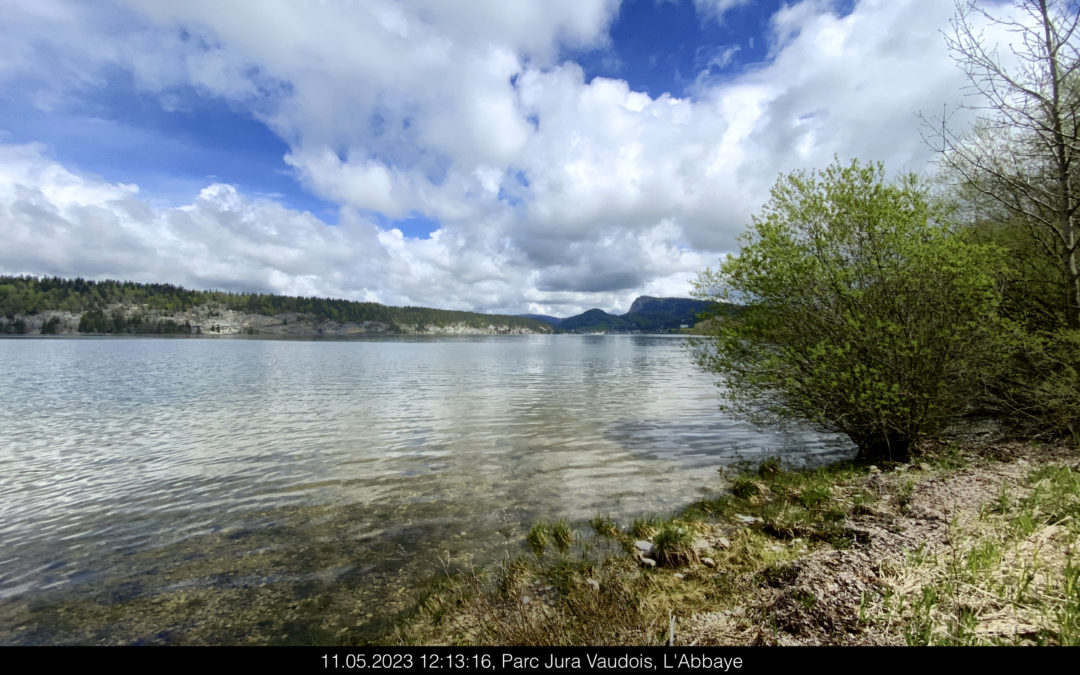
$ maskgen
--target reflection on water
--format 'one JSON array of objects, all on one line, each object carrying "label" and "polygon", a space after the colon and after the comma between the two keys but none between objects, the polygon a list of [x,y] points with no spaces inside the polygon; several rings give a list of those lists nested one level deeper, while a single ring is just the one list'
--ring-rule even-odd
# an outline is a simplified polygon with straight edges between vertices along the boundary
[{"label": "reflection on water", "polygon": [[449,338],[387,338],[341,341],[108,339],[0,340],[0,495],[0,643],[336,642],[362,639],[366,629],[398,608],[407,588],[441,568],[447,553],[455,564],[481,563],[507,545],[496,532],[502,515],[524,528],[535,517],[585,519],[600,512],[624,519],[642,512],[671,510],[721,485],[714,469],[722,464],[780,452],[821,462],[852,454],[847,442],[808,434],[761,433],[719,415],[713,379],[692,367],[681,338],[637,336],[525,336]]},{"label": "reflection on water", "polygon": [[765,458],[775,456],[783,457],[786,467],[797,468],[817,466],[850,458],[854,450],[846,438],[800,432],[762,431],[743,423],[721,417],[713,419],[677,420],[662,419],[629,421],[610,430],[606,436],[628,450],[649,458],[676,462],[684,466],[758,465]]}]

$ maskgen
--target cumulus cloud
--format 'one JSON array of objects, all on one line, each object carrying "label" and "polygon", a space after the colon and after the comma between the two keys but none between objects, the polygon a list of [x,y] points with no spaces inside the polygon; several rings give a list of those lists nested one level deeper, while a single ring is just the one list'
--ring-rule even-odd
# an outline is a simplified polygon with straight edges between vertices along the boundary
[{"label": "cumulus cloud", "polygon": [[[183,87],[228,102],[265,123],[289,145],[282,163],[308,191],[341,206],[339,225],[328,226],[313,216],[215,182],[180,207],[161,208],[131,184],[109,183],[57,163],[53,148],[8,145],[0,153],[5,238],[0,271],[116,277],[494,311],[570,314],[594,306],[620,311],[639,293],[686,295],[693,274],[730,249],[780,172],[827,165],[834,156],[884,160],[894,170],[923,168],[932,156],[919,137],[917,112],[957,103],[963,77],[948,58],[940,34],[953,9],[938,0],[861,0],[843,18],[825,0],[806,0],[783,6],[770,20],[768,61],[717,81],[712,72],[729,64],[734,47],[702,54],[700,74],[687,95],[652,98],[619,79],[588,78],[580,65],[564,59],[569,50],[605,49],[618,8],[616,0],[446,2],[437,0],[301,3],[268,0],[254,5],[214,1],[84,3],[39,0],[14,3],[1,27],[0,88],[24,87],[41,108],[76,102],[115,69],[130,72],[140,90],[158,96],[163,106],[182,105]],[[413,239],[384,223],[419,213],[441,224],[429,238]],[[702,18],[720,21],[739,0],[694,0]]]},{"label": "cumulus cloud", "polygon": [[203,189],[189,205],[160,209],[142,198],[136,185],[112,184],[95,177],[75,173],[51,160],[38,145],[0,145],[0,214],[6,246],[0,248],[0,268],[7,272],[171,282],[197,288],[244,289],[305,295],[315,293],[362,299],[378,292],[372,284],[381,261],[375,225],[361,221],[348,221],[330,228],[309,214],[291,211],[272,201],[245,197],[229,184],[212,184]]}]

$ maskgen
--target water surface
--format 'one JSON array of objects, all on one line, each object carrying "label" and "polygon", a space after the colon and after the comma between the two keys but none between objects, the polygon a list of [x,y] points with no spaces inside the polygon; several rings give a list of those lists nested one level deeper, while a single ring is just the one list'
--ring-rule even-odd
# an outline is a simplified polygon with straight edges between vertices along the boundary
[{"label": "water surface", "polygon": [[520,544],[521,532],[536,518],[582,520],[601,513],[623,521],[645,512],[666,512],[723,487],[715,469],[726,463],[777,454],[813,464],[851,455],[845,440],[811,434],[763,433],[721,415],[713,378],[696,370],[679,336],[389,337],[342,341],[291,341],[220,339],[0,339],[0,643],[331,643],[361,639],[397,610],[418,582],[448,566],[479,564]]}]

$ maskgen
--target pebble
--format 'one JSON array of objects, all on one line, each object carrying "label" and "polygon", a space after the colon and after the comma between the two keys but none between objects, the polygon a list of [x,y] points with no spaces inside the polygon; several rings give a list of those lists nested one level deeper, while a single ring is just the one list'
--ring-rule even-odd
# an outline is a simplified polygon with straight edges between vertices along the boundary
[{"label": "pebble", "polygon": [[635,542],[635,548],[642,556],[647,557],[651,556],[655,552],[655,547],[653,543],[645,540],[639,540]]},{"label": "pebble", "polygon": [[586,585],[593,589],[595,591],[600,591],[600,585],[598,581],[592,578],[587,578],[585,581]]},{"label": "pebble", "polygon": [[650,558],[646,557],[642,557],[639,561],[642,567],[651,569],[656,567],[656,561]]},{"label": "pebble", "polygon": [[730,541],[725,537],[721,536],[714,539],[713,543],[716,548],[726,549],[730,547]]},{"label": "pebble", "polygon": [[676,573],[672,576],[676,579],[682,581],[685,577],[685,575],[681,573]]},{"label": "pebble", "polygon": [[707,557],[703,557],[701,560],[702,564],[709,568],[715,568],[717,563],[711,558]]}]

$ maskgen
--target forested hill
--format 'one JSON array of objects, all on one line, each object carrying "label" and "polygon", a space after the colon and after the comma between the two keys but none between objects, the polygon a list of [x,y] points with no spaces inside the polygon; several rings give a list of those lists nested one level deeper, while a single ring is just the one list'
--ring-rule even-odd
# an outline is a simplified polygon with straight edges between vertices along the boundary
[{"label": "forested hill", "polygon": [[0,333],[193,333],[210,334],[261,333],[294,335],[317,334],[341,335],[384,332],[421,333],[549,333],[555,330],[546,323],[522,317],[414,307],[395,307],[369,302],[250,293],[190,290],[173,285],[75,279],[0,276]]},{"label": "forested hill", "polygon": [[647,296],[640,296],[633,302],[629,311],[622,315],[613,315],[598,309],[589,310],[581,314],[561,320],[558,325],[561,330],[571,332],[671,332],[693,327],[698,321],[700,315],[710,309],[713,303],[685,298],[659,298]]}]

